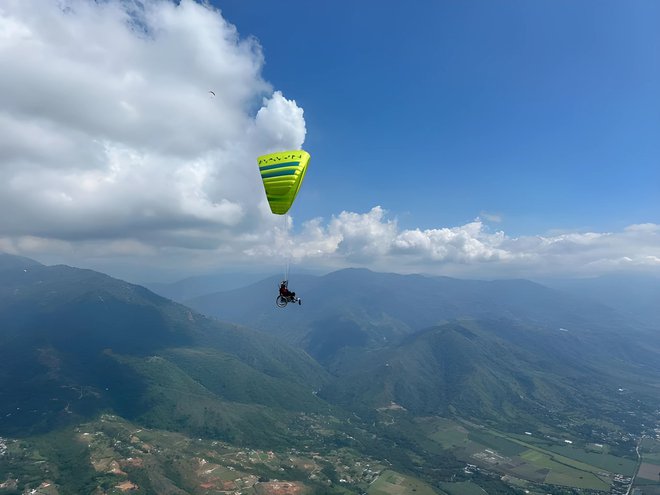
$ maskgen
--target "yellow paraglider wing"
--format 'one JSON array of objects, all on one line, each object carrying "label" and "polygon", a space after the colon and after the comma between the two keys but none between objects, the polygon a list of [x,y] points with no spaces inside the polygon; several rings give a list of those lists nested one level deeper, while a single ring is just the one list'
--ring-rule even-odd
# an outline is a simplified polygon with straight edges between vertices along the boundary
[{"label": "yellow paraglider wing", "polygon": [[274,153],[258,157],[258,163],[268,202],[273,213],[283,215],[289,210],[294,201],[303,181],[310,159],[310,154],[302,150],[288,151]]}]

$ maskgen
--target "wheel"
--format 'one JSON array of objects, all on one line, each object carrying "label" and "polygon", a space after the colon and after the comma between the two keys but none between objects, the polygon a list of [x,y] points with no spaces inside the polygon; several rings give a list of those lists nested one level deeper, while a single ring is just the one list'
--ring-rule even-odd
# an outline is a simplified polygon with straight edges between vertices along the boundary
[{"label": "wheel", "polygon": [[286,306],[288,301],[287,300],[284,296],[280,295],[279,294],[276,300],[276,305],[281,308],[285,307]]}]

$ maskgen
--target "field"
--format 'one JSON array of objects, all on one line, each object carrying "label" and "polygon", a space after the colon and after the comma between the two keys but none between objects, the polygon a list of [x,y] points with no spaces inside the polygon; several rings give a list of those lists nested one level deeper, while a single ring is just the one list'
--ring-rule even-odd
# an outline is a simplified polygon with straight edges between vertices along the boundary
[{"label": "field", "polygon": [[[492,471],[520,479],[531,484],[551,484],[574,488],[609,492],[616,475],[632,476],[637,468],[634,460],[609,454],[607,446],[602,446],[600,453],[593,447],[581,448],[547,436],[540,436],[508,434],[464,422],[460,423],[445,419],[433,420],[427,417],[422,424],[431,439],[454,453],[459,458],[484,470]],[[659,470],[649,466],[648,474],[655,470],[656,479]]]},{"label": "field", "polygon": [[642,446],[644,461],[649,463],[660,464],[660,441],[652,438],[646,437],[642,442]]},{"label": "field", "polygon": [[447,449],[465,447],[468,443],[468,430],[460,424],[453,421],[441,418],[434,418],[431,424],[432,431],[430,433],[430,438],[436,442],[442,445],[442,447]]},{"label": "field", "polygon": [[528,449],[520,442],[511,440],[503,436],[495,435],[483,430],[470,432],[468,439],[478,444],[496,451],[501,455],[508,456],[516,456],[521,454]]},{"label": "field", "polygon": [[635,482],[634,486],[640,489],[644,495],[660,495],[660,441],[654,438],[646,437],[641,443],[641,449],[642,461]]},{"label": "field", "polygon": [[638,478],[642,478],[656,482],[660,482],[660,465],[659,465],[645,462],[641,464],[638,474]]},{"label": "field", "polygon": [[632,460],[607,454],[587,451],[567,446],[554,446],[546,448],[548,450],[570,458],[602,469],[614,473],[622,474],[626,476],[632,476],[636,468],[636,462]]},{"label": "field", "polygon": [[451,483],[444,483],[441,485],[443,490],[447,492],[450,495],[487,495],[486,491],[477,485],[473,483],[468,481],[469,482]]},{"label": "field", "polygon": [[[368,490],[368,495],[406,495],[410,494],[419,495],[434,495],[438,493],[431,487],[427,484],[415,479],[390,470],[385,470],[370,486]],[[483,489],[479,494],[484,494]]]}]

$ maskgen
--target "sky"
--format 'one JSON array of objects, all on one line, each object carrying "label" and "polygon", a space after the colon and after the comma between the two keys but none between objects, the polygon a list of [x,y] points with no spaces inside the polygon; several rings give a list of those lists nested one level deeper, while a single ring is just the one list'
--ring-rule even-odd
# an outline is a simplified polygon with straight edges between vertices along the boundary
[{"label": "sky", "polygon": [[[379,271],[484,278],[586,277],[614,273],[660,274],[660,4],[654,0],[629,2],[601,0],[496,0],[388,2],[374,0],[325,2],[252,0],[180,0],[2,0],[0,16],[0,251],[30,257],[48,264],[61,263],[98,270],[132,281],[171,281],[191,275],[240,270],[268,272],[291,260],[293,271],[364,267]],[[301,147],[312,154],[310,166],[289,218],[272,215],[267,204],[255,160],[260,154]]]}]

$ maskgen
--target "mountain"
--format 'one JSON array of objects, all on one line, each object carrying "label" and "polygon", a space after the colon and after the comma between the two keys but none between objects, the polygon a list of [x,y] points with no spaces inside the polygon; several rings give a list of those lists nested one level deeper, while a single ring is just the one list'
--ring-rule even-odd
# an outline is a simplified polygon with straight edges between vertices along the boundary
[{"label": "mountain", "polygon": [[647,275],[609,275],[599,277],[572,279],[549,279],[542,281],[545,285],[579,297],[586,298],[613,308],[629,319],[643,323],[656,331],[660,330],[660,278]]},{"label": "mountain", "polygon": [[[429,327],[461,319],[488,320],[505,318],[513,322],[560,331],[593,333],[602,338],[626,334],[635,338],[641,334],[628,319],[609,306],[578,297],[525,280],[507,280],[485,281],[380,273],[359,269],[347,269],[320,276],[303,276],[291,281],[291,287],[302,297],[303,303],[300,307],[275,308],[274,302],[278,279],[270,278],[244,288],[208,295],[190,300],[185,303],[203,313],[272,333],[304,348],[326,366],[351,349],[378,349],[399,341],[406,336]],[[658,349],[660,345],[657,339],[646,344]]]},{"label": "mountain", "polygon": [[[400,485],[423,481],[457,494],[467,484],[489,493],[521,493],[505,484],[504,473],[542,484],[529,486],[532,493],[557,493],[546,483],[583,487],[584,460],[599,457],[595,465],[617,463],[609,471],[619,474],[621,464],[636,464],[636,435],[652,434],[660,407],[660,348],[657,335],[606,305],[524,280],[482,282],[345,269],[324,276],[298,275],[290,283],[304,304],[278,309],[274,304],[279,279],[273,278],[190,302],[222,322],[135,285],[96,272],[64,266],[45,266],[29,259],[2,255],[0,265],[0,485],[20,487],[20,493],[49,484],[52,476],[65,493],[111,493],[134,484],[146,493],[207,493],[207,486],[224,491],[224,476],[231,474],[235,489],[250,476],[255,493],[282,487],[268,484],[268,478],[295,480],[315,493],[375,493],[377,478],[397,480]],[[544,456],[565,451],[565,437],[575,439],[576,450],[549,468]],[[509,459],[498,467],[489,460],[496,450]],[[464,471],[465,463],[480,465],[481,473]],[[598,443],[608,454],[584,450]],[[571,463],[576,470],[571,480],[563,471]]]},{"label": "mountain", "polygon": [[302,306],[275,308],[274,301],[278,279],[267,279],[246,288],[214,294],[188,301],[190,306],[223,319],[239,322],[278,336],[306,350],[335,377],[319,391],[319,397],[366,415],[395,404],[416,416],[453,415],[491,421],[502,426],[552,424],[560,423],[566,415],[577,414],[584,418],[606,417],[615,424],[625,420],[621,412],[628,407],[630,390],[639,395],[647,418],[652,417],[660,386],[660,337],[605,304],[524,280],[483,281],[380,273],[350,268],[319,277],[296,277],[290,285],[303,299]]},{"label": "mountain", "polygon": [[180,302],[197,297],[216,292],[237,289],[254,283],[265,278],[265,275],[259,274],[229,273],[220,273],[218,274],[213,274],[188,277],[171,283],[153,282],[141,284],[157,294],[175,301]]},{"label": "mountain", "polygon": [[[360,410],[361,414],[395,405],[417,416],[456,416],[499,425],[514,430],[540,428],[540,424],[560,424],[568,415],[586,422],[608,420],[615,424],[633,423],[627,415],[632,406],[628,390],[634,390],[638,398],[644,398],[641,408],[647,420],[653,418],[658,405],[657,392],[660,382],[659,354],[619,339],[615,340],[578,332],[567,332],[500,319],[485,321],[470,320],[434,326],[410,335],[398,344],[361,355],[353,354],[353,365],[322,389],[318,394],[327,400]],[[642,377],[647,386],[640,387]],[[650,364],[639,368],[642,361]]]},{"label": "mountain", "polygon": [[[178,302],[182,303],[188,300],[218,292],[228,291],[245,287],[260,281],[269,276],[262,273],[251,272],[225,271],[226,272],[212,273],[189,277],[171,282],[148,282],[140,284],[160,295]],[[302,271],[297,271],[294,276],[313,274],[318,272],[304,270]]]},{"label": "mountain", "polygon": [[4,253],[0,253],[0,271],[7,271],[26,270],[32,268],[43,266],[42,264],[34,260],[28,258]]},{"label": "mountain", "polygon": [[236,325],[219,323],[145,289],[97,272],[64,266],[44,266],[31,260],[3,255],[0,261],[0,435],[45,431],[108,411],[154,426],[209,434],[239,442],[287,437],[282,419],[295,412],[327,410],[329,406],[311,393],[328,380],[326,372],[306,354],[271,337]]}]

